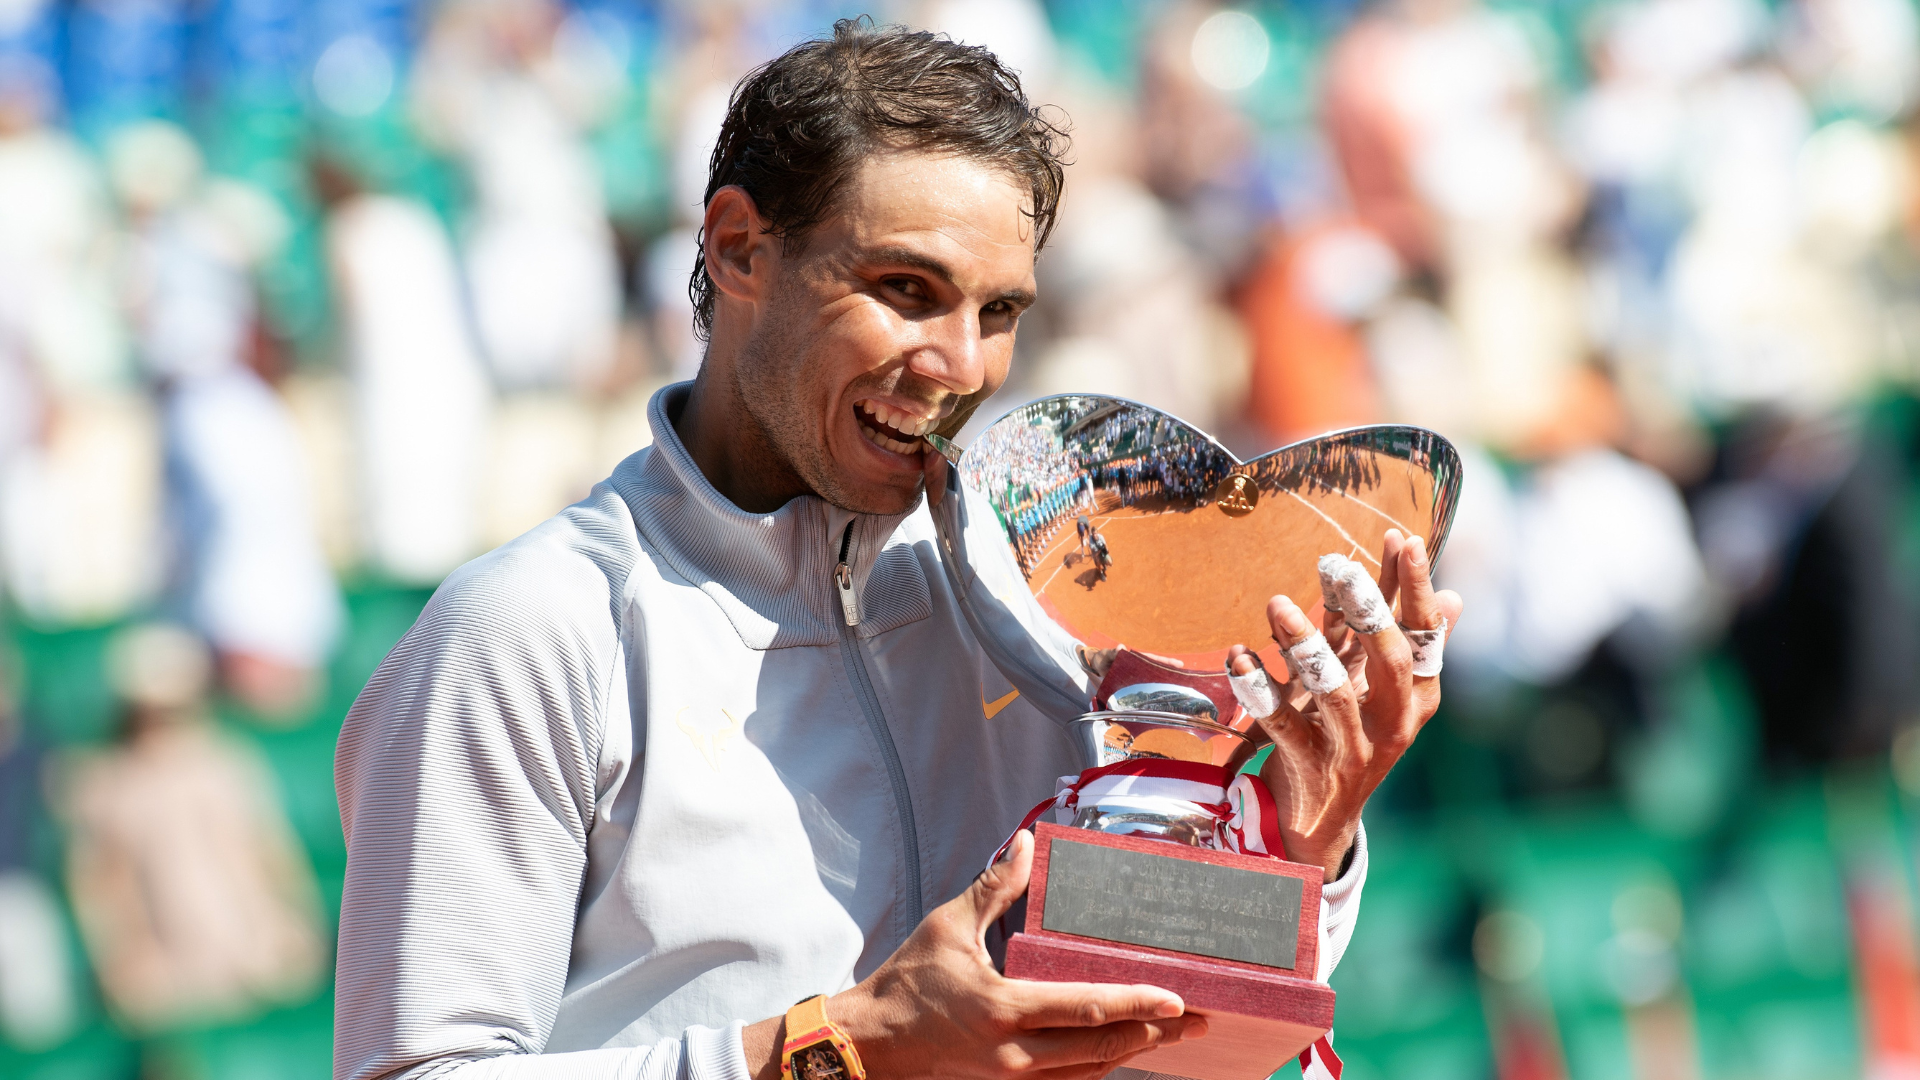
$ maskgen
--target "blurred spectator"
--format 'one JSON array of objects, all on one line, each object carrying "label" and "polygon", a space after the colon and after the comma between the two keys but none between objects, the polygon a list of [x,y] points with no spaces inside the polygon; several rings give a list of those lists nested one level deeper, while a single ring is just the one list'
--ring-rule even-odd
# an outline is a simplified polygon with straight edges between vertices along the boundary
[{"label": "blurred spectator", "polygon": [[315,165],[315,182],[327,210],[327,252],[342,320],[344,357],[354,385],[362,522],[368,559],[380,571],[404,582],[433,583],[476,551],[491,392],[468,328],[455,259],[442,225],[427,208],[399,196],[365,194],[346,168],[324,159]]},{"label": "blurred spectator", "polygon": [[1877,121],[1892,120],[1911,108],[1920,89],[1920,21],[1912,4],[1899,0],[1798,0],[1784,9],[1781,51],[1790,69],[1825,107],[1841,110],[1856,110]]},{"label": "blurred spectator", "polygon": [[75,974],[68,959],[66,927],[54,892],[36,870],[31,846],[40,813],[42,750],[29,739],[19,718],[14,658],[0,652],[0,1042],[35,1051],[58,1044],[73,1032],[80,1020]]},{"label": "blurred spectator", "polygon": [[122,632],[109,658],[112,678],[127,710],[118,744],[79,755],[66,766],[60,785],[60,809],[68,828],[67,883],[105,999],[121,1022],[139,1033],[250,1015],[271,1004],[303,999],[321,979],[327,954],[314,881],[278,806],[270,772],[254,752],[215,731],[204,709],[212,661],[200,639],[181,628],[151,623]]},{"label": "blurred spectator", "polygon": [[1764,745],[1774,765],[1795,766],[1863,756],[1888,747],[1897,731],[1920,715],[1920,676],[1913,663],[1920,650],[1920,607],[1909,568],[1896,553],[1899,533],[1891,511],[1911,482],[1895,447],[1879,432],[1856,423],[1761,415],[1739,426],[1723,451],[1723,461],[1698,502],[1697,520],[1707,564],[1740,606],[1729,636],[1758,700]]},{"label": "blurred spectator", "polygon": [[1630,655],[1655,672],[1715,625],[1715,615],[1685,507],[1670,481],[1655,471],[1609,450],[1593,448],[1541,465],[1515,485],[1484,455],[1470,455],[1457,526],[1446,551],[1447,586],[1472,592],[1481,605],[1471,626],[1463,619],[1454,648],[1465,677],[1485,676],[1488,668],[1536,684],[1553,684],[1573,673],[1604,638],[1630,625]]},{"label": "blurred spectator", "polygon": [[567,20],[559,5],[543,0],[458,0],[440,5],[415,69],[414,94],[423,132],[462,155],[474,185],[477,200],[464,237],[465,260],[481,344],[502,389],[558,387],[598,388],[613,366],[620,302],[619,272],[605,203],[582,133],[603,115],[624,76],[615,59],[580,20]]},{"label": "blurred spectator", "polygon": [[263,715],[292,715],[307,703],[340,625],[340,602],[315,532],[300,446],[286,407],[247,362],[257,336],[251,268],[280,242],[285,226],[270,199],[232,180],[203,180],[198,152],[183,131],[156,121],[121,130],[108,146],[109,168],[132,228],[129,289],[140,354],[161,390],[171,517],[180,551],[177,575],[185,612],[216,649],[227,687]]},{"label": "blurred spectator", "polygon": [[[1253,369],[1248,404],[1251,417],[1269,437],[1279,443],[1381,420],[1380,390],[1359,323],[1394,289],[1402,268],[1392,249],[1373,231],[1352,223],[1329,223],[1300,229],[1292,235],[1277,237],[1242,287],[1239,307],[1253,342]],[[1409,371],[1399,373],[1417,401],[1430,382]],[[1434,423],[1429,410],[1409,408],[1396,413],[1400,420]],[[1405,366],[1403,352],[1373,341],[1374,350]]]},{"label": "blurred spectator", "polygon": [[31,617],[54,623],[96,621],[120,616],[148,597],[158,576],[156,548],[158,469],[152,408],[135,393],[113,276],[119,253],[97,167],[70,136],[48,126],[54,88],[19,67],[0,69],[0,388],[0,528],[0,559],[11,595]]}]

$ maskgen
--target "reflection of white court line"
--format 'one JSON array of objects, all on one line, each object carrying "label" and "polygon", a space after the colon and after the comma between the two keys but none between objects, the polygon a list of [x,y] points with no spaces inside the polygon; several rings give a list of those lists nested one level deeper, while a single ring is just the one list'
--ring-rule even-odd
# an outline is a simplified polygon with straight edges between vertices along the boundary
[{"label": "reflection of white court line", "polygon": [[[1065,567],[1064,554],[1060,563],[1042,586],[1035,592],[1036,596],[1044,594],[1057,576]],[[1109,516],[1094,522],[1094,528],[1097,530],[1113,520],[1113,516]],[[1055,547],[1050,546],[1042,552],[1042,560],[1048,557]],[[1063,532],[1061,543],[1065,544],[1066,538]],[[1076,547],[1078,542],[1076,528],[1075,539]]]},{"label": "reflection of white court line", "polygon": [[1395,518],[1374,506],[1352,496],[1344,490],[1336,490],[1334,493],[1369,510],[1388,521],[1392,527],[1399,529],[1405,538],[1418,535],[1401,523]]},{"label": "reflection of white court line", "polygon": [[1357,540],[1332,518],[1294,491],[1283,488],[1285,493],[1298,501],[1322,519],[1352,545],[1352,549],[1376,565],[1381,565],[1379,558],[1364,550]]}]

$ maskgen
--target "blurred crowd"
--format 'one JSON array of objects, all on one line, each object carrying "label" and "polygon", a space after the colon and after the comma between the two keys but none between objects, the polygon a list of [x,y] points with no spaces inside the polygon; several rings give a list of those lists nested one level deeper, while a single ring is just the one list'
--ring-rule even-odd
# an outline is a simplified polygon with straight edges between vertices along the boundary
[{"label": "blurred crowd", "polygon": [[[1847,1050],[1794,1076],[1920,1073],[1920,958],[1912,924],[1911,845],[1897,858],[1830,836],[1837,961],[1783,929],[1780,970],[1840,981],[1847,1011],[1731,1021],[1689,964],[1713,945],[1683,912],[1772,888],[1739,877],[1744,828],[1800,777],[1826,784],[1825,820],[1881,822],[1897,833],[1893,811],[1834,777],[1880,768],[1892,790],[1920,796],[1920,17],[1913,0],[8,0],[0,4],[0,586],[13,645],[0,657],[0,1073],[108,1029],[115,1047],[206,1024],[234,1024],[324,996],[336,869],[286,808],[331,806],[323,749],[300,770],[262,753],[277,733],[331,729],[369,647],[362,597],[400,595],[413,605],[450,569],[573,501],[647,439],[645,402],[658,387],[697,370],[688,291],[708,155],[733,82],[837,16],[866,12],[991,47],[1066,116],[1074,139],[1061,219],[1039,267],[1042,301],[1022,321],[1013,382],[960,437],[962,446],[1004,410],[1044,393],[1124,395],[1172,411],[1248,457],[1291,441],[1357,423],[1405,422],[1435,429],[1467,461],[1459,518],[1440,567],[1469,611],[1449,652],[1447,706],[1370,817],[1390,863],[1396,834],[1427,852],[1461,850],[1396,904],[1389,873],[1369,893],[1369,927],[1342,973],[1377,1002],[1422,985],[1473,1002],[1468,1049],[1446,1058],[1455,1027],[1417,1008],[1344,1020],[1359,1075],[1773,1075],[1766,1063],[1808,1061],[1791,1016],[1840,1016]],[[1561,934],[1512,880],[1523,842],[1475,830],[1563,804],[1608,807],[1658,872],[1592,889],[1599,915],[1579,986],[1559,984],[1552,951],[1588,930]],[[59,682],[97,681],[114,721],[80,727],[51,705]],[[1578,1020],[1598,993],[1622,1034],[1618,1070]],[[1714,1032],[1764,1029],[1786,1051],[1724,1051]],[[63,641],[97,643],[84,665],[46,664]],[[1388,1064],[1393,1046],[1420,1049],[1416,1071]],[[1013,475],[1041,500],[1060,478]]]}]

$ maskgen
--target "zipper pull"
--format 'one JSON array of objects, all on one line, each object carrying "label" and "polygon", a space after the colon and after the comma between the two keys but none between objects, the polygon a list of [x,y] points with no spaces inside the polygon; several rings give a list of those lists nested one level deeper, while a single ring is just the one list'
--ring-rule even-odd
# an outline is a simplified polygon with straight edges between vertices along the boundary
[{"label": "zipper pull", "polygon": [[834,570],[834,577],[845,621],[848,626],[856,626],[862,621],[850,565],[850,558],[855,520],[849,520],[843,536],[838,562]]}]

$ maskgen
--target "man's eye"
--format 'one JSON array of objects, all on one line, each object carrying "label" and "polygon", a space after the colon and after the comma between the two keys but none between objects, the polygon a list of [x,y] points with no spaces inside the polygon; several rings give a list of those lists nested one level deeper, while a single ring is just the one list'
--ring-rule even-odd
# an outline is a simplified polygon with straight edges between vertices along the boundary
[{"label": "man's eye", "polygon": [[891,278],[883,280],[883,284],[890,289],[916,299],[925,299],[925,294],[919,282],[909,278]]}]

